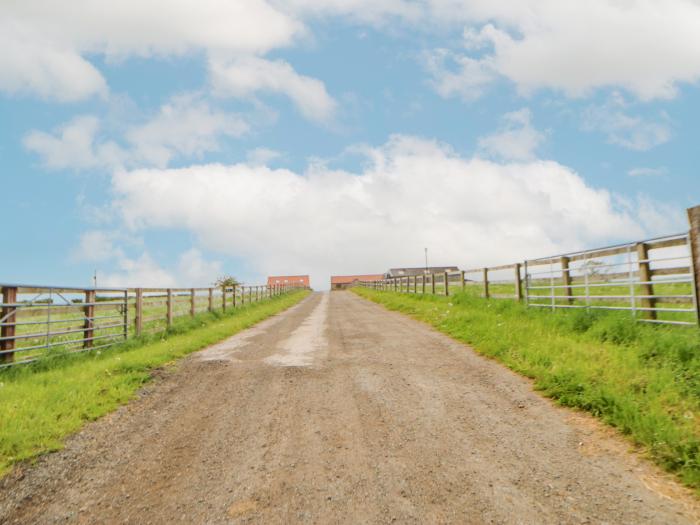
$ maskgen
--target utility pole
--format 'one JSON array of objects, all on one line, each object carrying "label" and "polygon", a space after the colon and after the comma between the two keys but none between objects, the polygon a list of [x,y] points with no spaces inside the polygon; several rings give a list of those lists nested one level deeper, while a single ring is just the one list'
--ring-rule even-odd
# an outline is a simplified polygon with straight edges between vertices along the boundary
[{"label": "utility pole", "polygon": [[95,268],[93,278],[94,287],[96,290],[97,286],[97,271]]},{"label": "utility pole", "polygon": [[424,247],[425,255],[425,271],[427,274],[428,270],[428,251],[427,246],[425,249]]}]

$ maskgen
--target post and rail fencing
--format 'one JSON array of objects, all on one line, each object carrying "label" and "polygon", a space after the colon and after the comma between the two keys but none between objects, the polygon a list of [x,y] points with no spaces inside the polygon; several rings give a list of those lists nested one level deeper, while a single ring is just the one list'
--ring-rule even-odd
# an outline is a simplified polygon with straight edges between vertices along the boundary
[{"label": "post and rail fencing", "polygon": [[29,363],[41,358],[63,353],[98,350],[123,341],[130,337],[168,330],[176,318],[191,317],[203,312],[224,311],[237,308],[298,289],[297,285],[264,285],[252,286],[240,285],[212,288],[89,288],[11,284],[0,284],[2,299],[0,306],[0,368],[16,364]]},{"label": "post and rail fencing", "polygon": [[698,325],[700,318],[700,205],[688,210],[690,230],[686,233],[524,261],[502,266],[478,268],[457,272],[394,277],[376,281],[360,282],[361,287],[404,293],[450,295],[458,290],[486,298],[523,300],[528,307],[556,310],[576,308],[615,310],[627,311],[642,322],[678,325]]}]

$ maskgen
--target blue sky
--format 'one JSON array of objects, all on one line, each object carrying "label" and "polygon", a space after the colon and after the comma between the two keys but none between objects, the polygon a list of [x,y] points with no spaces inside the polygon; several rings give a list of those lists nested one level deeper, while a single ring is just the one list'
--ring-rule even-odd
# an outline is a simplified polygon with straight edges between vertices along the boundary
[{"label": "blue sky", "polygon": [[684,230],[684,209],[699,203],[697,130],[700,111],[700,4],[692,0],[600,2],[584,7],[573,1],[527,0],[517,4],[482,0],[368,1],[281,1],[120,3],[120,9],[82,0],[69,13],[37,0],[0,6],[0,127],[0,155],[6,223],[2,275],[5,282],[89,285],[95,269],[101,285],[205,285],[224,272],[253,283],[270,273],[311,273],[315,286],[324,287],[329,274],[379,272],[390,266],[421,264],[424,246],[429,248],[433,262],[469,266],[499,263]]}]

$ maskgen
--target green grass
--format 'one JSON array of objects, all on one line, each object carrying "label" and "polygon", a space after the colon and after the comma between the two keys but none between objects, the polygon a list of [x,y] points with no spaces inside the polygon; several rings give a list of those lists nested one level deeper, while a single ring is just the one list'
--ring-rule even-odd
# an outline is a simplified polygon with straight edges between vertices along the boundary
[{"label": "green grass", "polygon": [[618,429],[644,448],[655,461],[700,493],[700,330],[693,327],[652,326],[635,322],[628,313],[596,310],[560,310],[555,312],[530,309],[514,301],[483,299],[468,293],[459,293],[449,297],[412,295],[354,289],[359,295],[428,323],[456,339],[471,345],[479,352],[498,360],[510,368],[534,380],[536,388],[564,405],[588,411]]},{"label": "green grass", "polygon": [[4,474],[17,462],[33,458],[41,454],[60,449],[65,438],[78,430],[88,421],[95,420],[132,399],[139,388],[150,379],[152,370],[223,339],[291,306],[307,295],[307,291],[297,291],[223,313],[219,312],[206,313],[177,321],[169,331],[133,339],[100,352],[60,355],[53,359],[40,361],[34,364],[9,368],[0,372],[0,476]]},{"label": "green grass", "polygon": [[[42,357],[48,354],[70,350],[81,350],[84,333],[84,306],[79,302],[74,302],[69,305],[63,304],[64,296],[52,298],[55,302],[50,306],[30,307],[26,305],[18,309],[16,315],[16,335],[20,337],[16,342],[15,360],[19,361]],[[99,338],[93,343],[97,346],[123,340],[124,326],[109,326],[124,323],[123,303],[123,295],[104,295],[99,295],[94,315],[103,319],[96,319],[93,335]],[[145,292],[143,299],[143,333],[152,333],[167,330],[167,316],[166,295],[162,293]],[[173,292],[173,316],[176,320],[180,317],[190,317],[191,300],[189,292]],[[135,296],[129,296],[127,312],[128,332],[130,336],[135,332]],[[195,298],[196,313],[207,312],[209,302],[207,293],[199,291]],[[213,311],[222,311],[222,297],[220,291],[216,290],[213,297]],[[257,302],[255,294],[251,296],[246,292],[245,304]],[[229,292],[226,297],[227,309],[233,308],[232,297]],[[242,303],[240,292],[237,296],[238,306]],[[54,332],[74,331],[71,334]],[[28,299],[31,294],[25,294],[23,299]],[[50,331],[47,321],[51,320]],[[46,348],[49,343],[52,347]]]},{"label": "green grass", "polygon": [[[599,280],[591,283],[605,285],[589,287],[590,305],[604,307],[631,307],[631,291],[629,285],[620,285]],[[557,305],[568,305],[568,300],[563,298],[568,294],[564,288],[549,289],[550,281],[541,280],[534,285],[547,288],[530,289],[530,302],[548,305],[552,302],[548,295],[561,296],[554,299]],[[653,290],[656,295],[663,296],[673,295],[680,296],[692,296],[692,285],[688,283],[675,283],[659,281],[653,285]],[[489,287],[489,292],[492,298],[514,298],[515,292],[515,284],[504,282],[490,282]],[[665,298],[659,297],[656,301],[656,306],[660,308],[677,309],[693,309],[693,303],[692,298]],[[682,312],[660,311],[656,313],[658,320],[694,322],[694,313]],[[586,306],[585,288],[572,287],[571,291],[572,299],[571,304],[578,306]],[[464,293],[477,297],[483,297],[483,283],[478,281],[471,281],[466,284]],[[638,297],[645,294],[642,285],[634,285],[635,303],[636,307],[643,307],[642,300]],[[437,282],[435,287],[436,295],[444,295],[444,286],[443,282]],[[453,294],[461,289],[458,282],[452,282],[449,289]],[[563,282],[559,279],[554,282],[554,286],[562,286]],[[426,293],[431,294],[431,287],[429,282],[426,286]],[[423,293],[420,281],[417,288],[418,294]],[[605,296],[621,296],[620,298],[612,299],[605,298]],[[413,293],[413,282],[408,289]],[[641,318],[643,313],[638,310],[637,315]],[[405,282],[402,289],[405,293],[406,287]],[[576,284],[581,284],[577,279]]]}]

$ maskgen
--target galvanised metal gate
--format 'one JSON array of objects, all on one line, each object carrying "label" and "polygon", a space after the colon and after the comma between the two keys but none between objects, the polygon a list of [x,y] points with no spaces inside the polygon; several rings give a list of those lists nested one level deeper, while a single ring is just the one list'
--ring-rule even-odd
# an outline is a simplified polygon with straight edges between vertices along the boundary
[{"label": "galvanised metal gate", "polygon": [[621,310],[629,311],[633,317],[646,322],[685,325],[696,325],[697,300],[689,234],[680,234],[637,242],[525,261],[525,299],[528,306],[553,309],[564,308],[579,308]]}]

